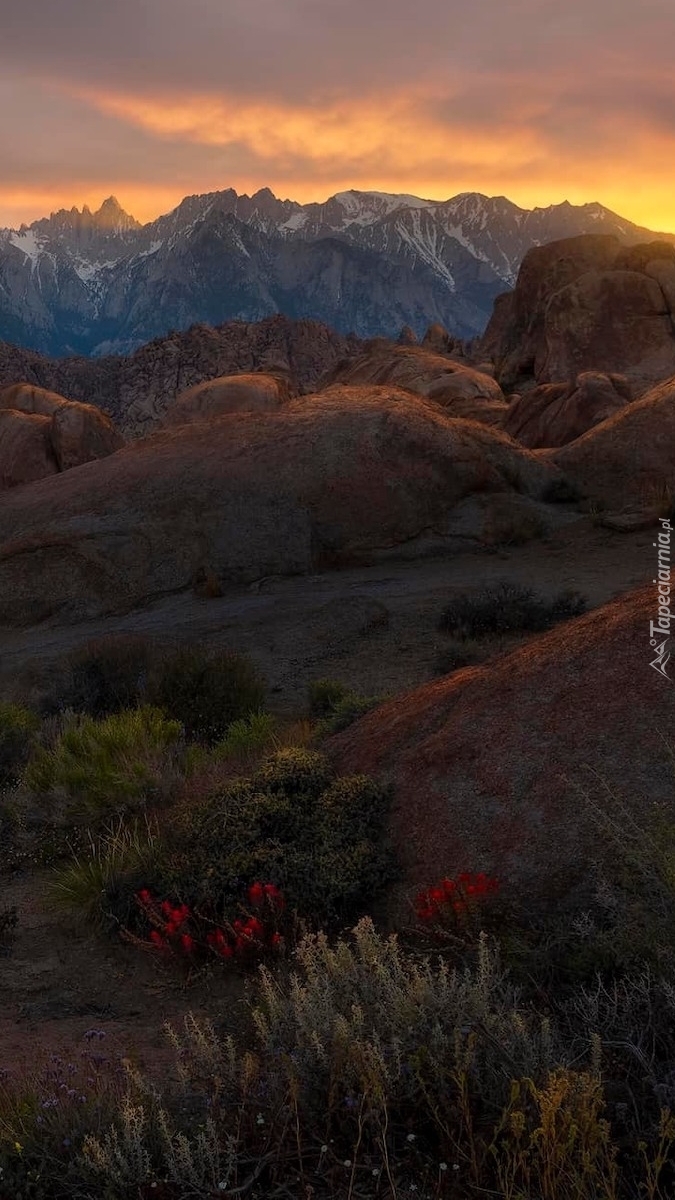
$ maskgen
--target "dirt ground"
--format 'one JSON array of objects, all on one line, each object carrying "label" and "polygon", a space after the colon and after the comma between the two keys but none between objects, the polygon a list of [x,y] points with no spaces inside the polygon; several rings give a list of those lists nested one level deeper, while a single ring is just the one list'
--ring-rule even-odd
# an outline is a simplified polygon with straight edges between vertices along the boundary
[{"label": "dirt ground", "polygon": [[[273,578],[207,601],[188,594],[166,598],[143,611],[73,626],[48,626],[0,632],[0,694],[7,697],[41,689],[55,670],[54,663],[86,640],[110,632],[144,633],[158,638],[193,639],[250,653],[268,680],[272,708],[289,716],[303,713],[309,680],[329,676],[369,695],[400,692],[432,678],[446,638],[435,627],[445,601],[454,593],[508,578],[548,596],[568,587],[581,591],[592,608],[652,578],[654,531],[619,533],[597,527],[584,517],[545,540],[501,551],[413,561],[401,561],[299,578]],[[168,1052],[161,1026],[166,1019],[178,1019],[186,1009],[209,1013],[226,1025],[237,1022],[245,989],[241,978],[218,975],[190,983],[132,947],[73,924],[49,902],[47,873],[9,878],[0,872],[0,910],[16,904],[19,922],[13,953],[0,959],[0,1067],[28,1070],[51,1053],[73,1054],[92,1025],[105,1030],[107,1054],[126,1054],[156,1066]],[[385,605],[389,622],[363,635],[358,627],[373,600]]]}]

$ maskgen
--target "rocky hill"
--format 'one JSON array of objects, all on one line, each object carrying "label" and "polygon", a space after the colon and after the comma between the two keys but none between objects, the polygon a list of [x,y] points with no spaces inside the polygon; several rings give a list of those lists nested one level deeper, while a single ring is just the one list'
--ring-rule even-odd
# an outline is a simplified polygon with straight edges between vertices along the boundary
[{"label": "rocky hill", "polygon": [[294,391],[309,391],[325,373],[364,346],[358,339],[340,334],[313,320],[295,321],[279,316],[254,323],[233,320],[217,328],[201,325],[152,341],[131,355],[92,359],[84,357],[54,359],[0,341],[0,388],[24,381],[60,394],[72,400],[94,404],[106,411],[125,432],[133,436],[142,435],[161,419],[170,403],[186,388],[227,374],[269,370],[286,377]]},{"label": "rocky hill", "polygon": [[0,338],[53,355],[129,353],[146,341],[198,322],[217,324],[233,319],[256,321],[280,312],[298,319],[310,317],[363,337],[396,336],[404,324],[420,335],[430,322],[439,322],[461,337],[474,337],[485,329],[495,297],[514,284],[521,261],[529,248],[575,234],[603,232],[631,244],[654,236],[595,203],[576,207],[566,203],[528,211],[503,198],[466,193],[443,202],[374,192],[343,191],[323,203],[301,205],[262,189],[251,197],[230,190],[186,198],[172,213],[141,226],[111,196],[97,212],[64,210],[16,230],[0,230]]}]

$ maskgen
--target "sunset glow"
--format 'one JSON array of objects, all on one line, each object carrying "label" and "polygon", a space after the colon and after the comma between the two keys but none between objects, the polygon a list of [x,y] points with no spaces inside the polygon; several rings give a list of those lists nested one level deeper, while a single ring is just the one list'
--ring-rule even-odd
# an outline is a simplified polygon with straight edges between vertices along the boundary
[{"label": "sunset glow", "polygon": [[96,207],[111,192],[140,220],[149,221],[191,194],[232,187],[250,193],[266,185],[282,198],[316,202],[349,187],[409,193],[440,200],[466,190],[505,195],[523,207],[596,201],[654,230],[675,231],[675,101],[668,50],[675,34],[675,13],[666,0],[621,0],[596,5],[592,15],[576,0],[561,13],[551,1],[518,0],[505,11],[495,0],[480,0],[471,11],[423,0],[413,15],[402,3],[373,2],[366,19],[354,0],[345,0],[339,11],[325,0],[287,0],[283,13],[268,0],[223,6],[215,1],[149,0],[141,11],[137,0],[123,0],[110,18],[89,19],[82,0],[65,0],[73,22],[52,13],[44,0],[28,0],[40,44],[27,38],[28,13],[11,15],[0,53],[0,147],[3,152],[3,177],[0,183],[0,225],[14,225],[71,205]]}]

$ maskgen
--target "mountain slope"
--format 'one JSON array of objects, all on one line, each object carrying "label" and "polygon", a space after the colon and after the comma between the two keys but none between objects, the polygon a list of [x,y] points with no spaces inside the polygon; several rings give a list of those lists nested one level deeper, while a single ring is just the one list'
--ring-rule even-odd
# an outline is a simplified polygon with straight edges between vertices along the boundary
[{"label": "mountain slope", "polygon": [[54,355],[128,353],[149,339],[203,320],[215,325],[229,319],[258,320],[280,312],[296,318],[311,317],[360,336],[395,335],[407,323],[419,334],[432,321],[439,321],[460,337],[473,337],[484,330],[496,295],[513,286],[522,257],[531,246],[582,233],[612,233],[628,243],[654,239],[654,234],[630,223],[596,203],[577,207],[566,203],[528,212],[504,198],[465,193],[446,201],[355,190],[339,193],[320,205],[278,199],[266,188],[249,197],[230,190],[186,198],[174,211],[142,227],[111,196],[96,213],[65,210],[17,230],[0,230],[0,338]]}]

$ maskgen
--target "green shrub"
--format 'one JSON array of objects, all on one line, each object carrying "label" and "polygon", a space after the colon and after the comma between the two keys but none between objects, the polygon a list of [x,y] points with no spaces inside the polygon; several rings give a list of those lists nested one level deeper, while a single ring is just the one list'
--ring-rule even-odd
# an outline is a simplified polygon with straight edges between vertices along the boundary
[{"label": "green shrub", "polygon": [[15,785],[31,754],[39,724],[39,719],[33,712],[21,706],[2,702],[0,706],[0,789],[11,787]]},{"label": "green shrub", "polygon": [[348,688],[338,681],[330,679],[320,679],[310,683],[308,690],[309,710],[309,716],[316,718],[324,718],[330,715],[341,701],[350,694]]},{"label": "green shrub", "polygon": [[563,592],[550,602],[536,596],[533,590],[507,581],[493,586],[488,586],[476,594],[462,594],[453,599],[444,609],[439,622],[439,629],[449,632],[462,639],[521,631],[543,631],[558,622],[582,614],[586,609],[586,601],[579,593],[571,591]]},{"label": "green shrub", "polygon": [[147,640],[139,636],[121,634],[94,639],[70,655],[67,664],[67,677],[60,696],[60,707],[99,718],[115,712],[135,707],[141,703],[151,657],[151,649]]},{"label": "green shrub", "polygon": [[213,747],[212,756],[218,760],[223,760],[242,757],[267,748],[273,739],[276,725],[274,717],[266,713],[259,712],[233,722],[228,728],[224,737]]},{"label": "green shrub", "polygon": [[161,710],[146,707],[110,715],[99,722],[88,716],[71,721],[51,748],[39,747],[28,764],[23,777],[26,788],[42,801],[42,807],[52,811],[60,807],[64,820],[99,820],[158,802],[175,766],[170,753],[177,747],[182,731],[179,723],[168,719]]},{"label": "green shrub", "polygon": [[165,894],[177,894],[197,908],[211,908],[222,914],[241,899],[249,885],[259,879],[281,887],[290,909],[315,921],[344,922],[359,914],[394,872],[393,856],[384,831],[389,794],[367,777],[336,779],[325,757],[317,752],[290,748],[275,753],[251,778],[234,781],[196,809],[188,809],[174,829],[173,869],[165,882]]},{"label": "green shrub", "polygon": [[227,651],[212,654],[196,646],[185,646],[175,651],[162,662],[155,665],[149,676],[147,696],[150,702],[161,708],[171,717],[181,722],[188,738],[212,745],[222,739],[232,723],[262,709],[265,698],[265,687],[252,663],[246,657]]},{"label": "green shrub", "polygon": [[316,732],[319,737],[329,736],[342,731],[368,712],[383,702],[381,697],[364,697],[350,692],[339,701],[328,716],[316,724]]},{"label": "green shrub", "polygon": [[108,898],[112,899],[117,919],[121,918],[124,906],[129,914],[133,907],[133,894],[135,889],[153,882],[160,850],[158,829],[145,818],[144,822],[135,819],[129,824],[120,819],[98,836],[90,834],[82,851],[72,855],[69,861],[55,870],[51,883],[50,894],[54,903],[69,909],[93,924],[99,925],[108,913]]}]

